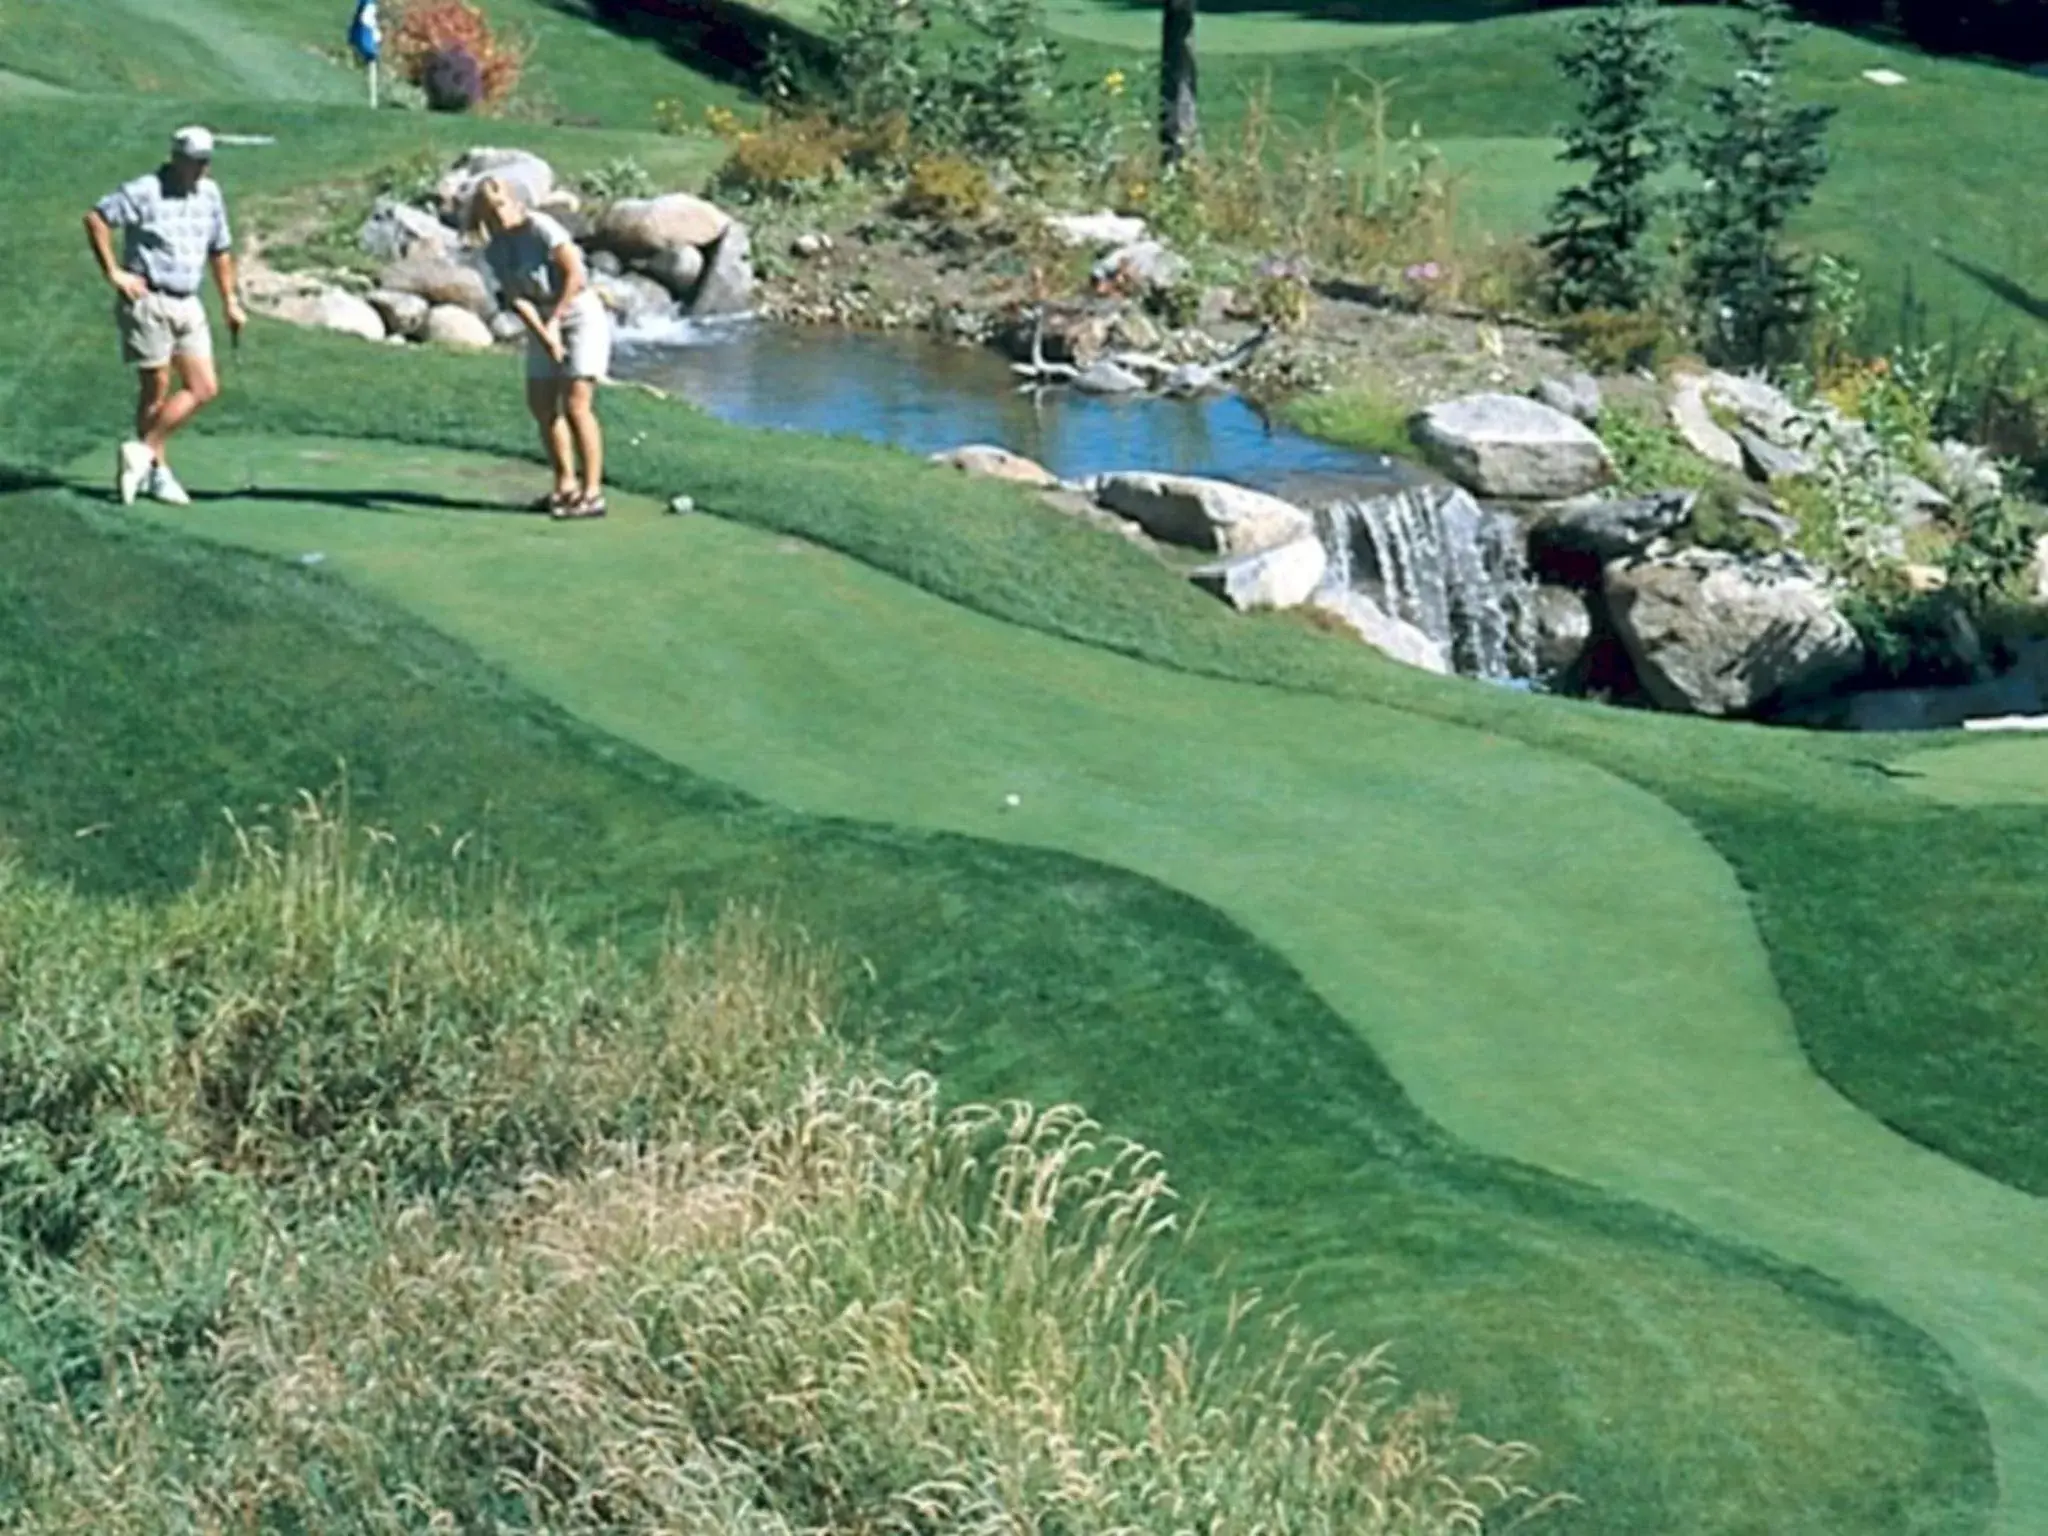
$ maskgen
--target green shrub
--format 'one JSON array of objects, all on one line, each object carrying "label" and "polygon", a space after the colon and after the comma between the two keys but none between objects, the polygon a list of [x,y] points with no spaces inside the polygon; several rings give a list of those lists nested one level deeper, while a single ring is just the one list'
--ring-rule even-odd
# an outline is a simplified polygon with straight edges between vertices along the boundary
[{"label": "green shrub", "polygon": [[1565,345],[1591,369],[1608,373],[1661,369],[1683,351],[1683,339],[1666,315],[1653,310],[1617,311],[1594,308],[1569,315],[1560,322],[1559,331]]},{"label": "green shrub", "polygon": [[1590,12],[1574,26],[1558,62],[1563,75],[1579,90],[1575,121],[1565,131],[1564,161],[1590,167],[1586,182],[1563,189],[1554,202],[1540,243],[1550,255],[1550,294],[1563,310],[1638,310],[1650,299],[1657,272],[1647,238],[1662,201],[1653,183],[1672,158],[1679,136],[1669,108],[1679,57],[1669,20],[1654,0],[1619,0]]},{"label": "green shrub", "polygon": [[1710,92],[1705,123],[1689,145],[1689,160],[1701,183],[1684,204],[1688,264],[1686,286],[1710,352],[1719,360],[1753,365],[1785,356],[1810,313],[1811,279],[1801,262],[1784,247],[1783,232],[1790,218],[1809,201],[1828,168],[1825,135],[1833,107],[1790,104],[1784,92],[1784,57],[1793,35],[1782,0],[1744,0],[1751,16],[1729,28],[1738,61],[1734,82]]},{"label": "green shrub", "polygon": [[645,198],[653,196],[657,189],[652,177],[636,158],[629,155],[612,159],[584,174],[579,180],[581,191],[601,204],[629,198]]},{"label": "green shrub", "polygon": [[970,221],[984,217],[994,202],[994,191],[988,174],[982,166],[959,155],[923,157],[914,163],[897,207],[907,216],[945,221]]}]

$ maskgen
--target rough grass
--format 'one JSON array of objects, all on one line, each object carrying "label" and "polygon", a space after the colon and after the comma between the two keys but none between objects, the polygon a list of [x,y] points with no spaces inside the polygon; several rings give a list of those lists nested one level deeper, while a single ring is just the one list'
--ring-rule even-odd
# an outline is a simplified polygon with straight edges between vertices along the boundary
[{"label": "rough grass", "polygon": [[[0,1268],[44,1318],[68,1317],[98,1369],[28,1350],[0,1367],[0,1484],[19,1530],[140,1529],[235,1522],[256,1510],[267,1528],[384,1531],[418,1522],[554,1531],[657,1529],[1008,1531],[1026,1525],[1232,1524],[1428,1536],[1540,1503],[1519,1477],[1527,1451],[1459,1433],[1446,1403],[1405,1399],[1377,1356],[1346,1357],[1279,1319],[1198,1347],[1157,1283],[1179,1217],[1158,1161],[1067,1108],[940,1106],[932,1081],[863,1072],[832,1046],[817,968],[737,917],[697,945],[672,936],[645,966],[570,947],[498,891],[427,892],[314,804],[280,838],[243,833],[234,865],[162,907],[80,901],[0,867],[0,989],[11,1025],[0,1047]],[[150,1313],[174,1297],[199,1313],[170,1326]]]}]

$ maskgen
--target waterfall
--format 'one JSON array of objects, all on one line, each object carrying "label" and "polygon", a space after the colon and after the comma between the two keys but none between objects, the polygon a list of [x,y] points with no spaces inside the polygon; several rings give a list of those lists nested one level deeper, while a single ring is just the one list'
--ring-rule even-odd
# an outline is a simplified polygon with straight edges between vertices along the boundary
[{"label": "waterfall", "polygon": [[1318,514],[1318,526],[1330,556],[1329,584],[1364,592],[1389,613],[1417,627],[1442,646],[1459,674],[1497,681],[1531,677],[1535,671],[1533,586],[1526,567],[1524,529],[1512,515],[1483,508],[1464,491],[1445,487],[1415,487],[1391,495],[1330,503]]}]

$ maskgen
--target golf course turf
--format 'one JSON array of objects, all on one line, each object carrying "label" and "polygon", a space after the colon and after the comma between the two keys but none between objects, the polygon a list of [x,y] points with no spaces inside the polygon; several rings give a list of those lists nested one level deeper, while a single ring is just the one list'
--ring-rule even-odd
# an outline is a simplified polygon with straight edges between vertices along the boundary
[{"label": "golf course turf", "polygon": [[[76,232],[76,211],[186,117],[276,134],[278,146],[222,163],[231,194],[270,192],[480,137],[473,126],[303,105],[0,97],[26,194],[0,241],[0,283],[22,317],[0,383],[0,834],[32,865],[106,892],[167,890],[186,878],[226,807],[245,815],[347,769],[359,814],[414,839],[473,825],[584,933],[648,934],[674,898],[697,914],[760,899],[846,959],[850,1017],[893,1059],[936,1067],[954,1094],[1078,1098],[1115,1130],[1156,1143],[1207,1216],[1195,1257],[1278,1292],[1353,1348],[1390,1338],[1413,1385],[1457,1393],[1476,1427],[1540,1444],[1547,1478],[1584,1499],[1554,1522],[1569,1532],[1985,1530],[1995,1449],[1999,1530],[2048,1529],[2048,1226],[2038,1104],[2048,1079],[2048,1013],[2034,995],[2045,813],[2020,790],[1941,797],[1904,772],[1918,743],[1816,738],[1527,699],[1407,673],[1285,620],[1238,620],[1115,539],[879,449],[740,433],[622,390],[605,396],[620,484],[654,498],[687,489],[717,517],[668,519],[629,495],[606,525],[570,529],[482,510],[531,493],[534,471],[507,361],[406,355],[260,323],[226,397],[179,456],[198,505],[148,521],[107,511],[99,487],[124,391]],[[572,167],[616,153],[632,136],[492,126]],[[2024,743],[1951,748],[1958,770],[1992,749],[2007,787],[2038,783]],[[1815,1066],[1912,1143],[1822,1085]]]}]

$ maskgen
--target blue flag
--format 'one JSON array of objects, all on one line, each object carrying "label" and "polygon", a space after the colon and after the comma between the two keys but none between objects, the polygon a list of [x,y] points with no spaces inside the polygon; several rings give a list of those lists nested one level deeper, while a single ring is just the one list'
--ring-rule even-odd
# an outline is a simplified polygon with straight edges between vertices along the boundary
[{"label": "blue flag", "polygon": [[380,56],[380,32],[377,14],[377,0],[357,0],[355,15],[348,33],[348,41],[360,60],[366,64],[376,63]]}]

